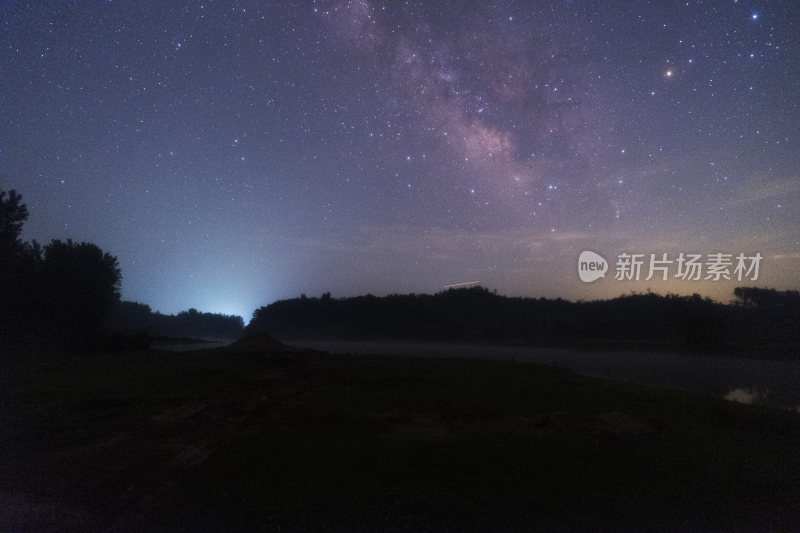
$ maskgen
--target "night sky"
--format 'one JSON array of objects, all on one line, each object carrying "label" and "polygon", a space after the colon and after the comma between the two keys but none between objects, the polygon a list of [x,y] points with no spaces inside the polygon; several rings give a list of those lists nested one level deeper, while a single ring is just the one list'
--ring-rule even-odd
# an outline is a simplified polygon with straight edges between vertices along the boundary
[{"label": "night sky", "polygon": [[[592,300],[643,290],[703,295],[728,302],[736,285],[800,289],[800,2],[707,1],[413,2],[157,2],[2,2],[0,14],[0,189],[18,189],[31,212],[22,237],[45,243],[54,238],[93,242],[120,259],[124,297],[169,314],[188,308],[244,315],[277,299],[331,292],[334,297],[437,292],[447,285],[475,281],[504,295]],[[620,253],[664,254],[672,261],[682,254],[732,254],[731,280],[680,279],[674,262],[667,278],[635,281],[614,279],[615,263]],[[585,284],[578,277],[578,255],[591,249],[611,262],[606,278]],[[736,281],[733,269],[738,254],[763,256],[757,281]]]}]

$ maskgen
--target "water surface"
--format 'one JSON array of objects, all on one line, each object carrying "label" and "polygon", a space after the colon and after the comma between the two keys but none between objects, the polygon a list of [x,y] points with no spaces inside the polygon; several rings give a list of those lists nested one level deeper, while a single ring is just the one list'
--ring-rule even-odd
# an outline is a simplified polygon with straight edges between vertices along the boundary
[{"label": "water surface", "polygon": [[285,341],[290,345],[335,353],[480,358],[534,363],[566,367],[585,376],[626,381],[654,387],[695,392],[747,403],[754,403],[792,409],[800,408],[800,361],[786,361],[666,352],[632,351],[587,351],[558,348],[546,348],[404,342],[343,341],[297,341]]}]

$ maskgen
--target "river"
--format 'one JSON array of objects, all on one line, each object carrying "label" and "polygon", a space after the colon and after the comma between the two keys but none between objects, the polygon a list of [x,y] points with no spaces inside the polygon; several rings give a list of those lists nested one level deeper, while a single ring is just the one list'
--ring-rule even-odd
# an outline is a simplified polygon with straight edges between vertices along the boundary
[{"label": "river", "polygon": [[585,376],[631,382],[652,387],[687,391],[720,397],[744,403],[753,403],[800,411],[800,361],[773,360],[666,352],[628,351],[586,351],[569,349],[401,342],[298,341],[284,341],[293,346],[335,353],[478,358],[535,363],[565,367]]}]

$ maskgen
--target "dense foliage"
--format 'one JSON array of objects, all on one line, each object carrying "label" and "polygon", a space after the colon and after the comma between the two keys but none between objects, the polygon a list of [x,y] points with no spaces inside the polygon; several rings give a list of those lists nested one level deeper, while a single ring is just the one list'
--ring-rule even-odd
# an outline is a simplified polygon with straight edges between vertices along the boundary
[{"label": "dense foliage", "polygon": [[[800,297],[796,291],[782,292],[745,288],[737,289],[738,302],[727,306],[699,296],[633,294],[603,301],[577,302],[500,296],[480,287],[450,290],[433,295],[392,295],[384,297],[366,296],[333,300],[328,293],[321,298],[301,298],[279,301],[257,310],[248,329],[266,332],[280,339],[394,339],[438,341],[501,342],[545,345],[549,344],[659,346],[675,348],[706,349],[789,344],[800,342],[799,323]],[[770,302],[785,302],[779,308]]]},{"label": "dense foliage", "polygon": [[12,190],[7,194],[0,190],[0,336],[49,338],[71,346],[80,346],[99,335],[107,325],[113,307],[120,297],[121,274],[116,257],[104,252],[92,243],[54,240],[43,248],[36,242],[23,242],[20,238],[23,223],[29,216],[19,194]]},{"label": "dense foliage", "polygon": [[195,309],[180,312],[176,315],[166,315],[152,311],[148,305],[129,301],[121,301],[115,306],[112,325],[115,330],[130,333],[142,331],[152,336],[186,337],[201,338],[238,338],[245,329],[242,316],[200,312]]}]

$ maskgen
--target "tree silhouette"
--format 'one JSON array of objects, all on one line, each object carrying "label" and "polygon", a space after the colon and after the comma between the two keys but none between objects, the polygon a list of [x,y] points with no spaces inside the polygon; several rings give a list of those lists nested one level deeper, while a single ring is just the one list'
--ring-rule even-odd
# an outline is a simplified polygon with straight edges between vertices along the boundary
[{"label": "tree silhouette", "polygon": [[120,295],[121,274],[116,257],[102,251],[99,247],[91,243],[54,240],[44,248],[40,291],[42,295],[43,310],[49,320],[49,326],[58,332],[80,337],[97,333],[103,327]]},{"label": "tree silhouette", "polygon": [[257,310],[247,328],[251,333],[266,333],[278,339],[412,340],[419,341],[496,342],[531,345],[553,345],[608,349],[625,348],[678,349],[692,351],[717,351],[756,350],[773,355],[797,357],[796,343],[800,342],[800,294],[796,291],[776,291],[771,289],[739,288],[735,293],[743,305],[725,305],[697,295],[687,296],[634,293],[609,300],[580,302],[500,296],[481,287],[446,290],[434,295],[391,295],[379,298],[372,296],[332,299],[325,293],[322,298],[303,297],[278,301]]},{"label": "tree silhouette", "polygon": [[0,334],[17,334],[24,325],[35,323],[35,289],[37,268],[40,249],[35,242],[31,245],[23,243],[20,239],[23,224],[28,218],[28,209],[21,201],[21,196],[14,189],[7,192],[0,190]]},{"label": "tree silhouette", "polygon": [[52,337],[71,345],[83,344],[101,332],[120,296],[121,273],[116,258],[90,243],[54,240],[43,248],[36,242],[27,243],[20,239],[23,225],[28,217],[27,207],[21,202],[22,198],[14,189],[8,192],[0,191],[0,337]]},{"label": "tree silhouette", "polygon": [[29,214],[26,205],[20,203],[22,196],[12,189],[7,193],[4,191],[0,190],[0,258],[21,252],[23,245],[19,238],[21,233],[23,224],[27,219]]},{"label": "tree silhouette", "polygon": [[236,338],[240,336],[244,328],[242,316],[205,313],[192,308],[174,315],[165,315],[151,310],[149,306],[135,302],[121,301],[115,305],[112,328],[116,331],[130,333],[142,331],[154,336],[208,338]]}]

